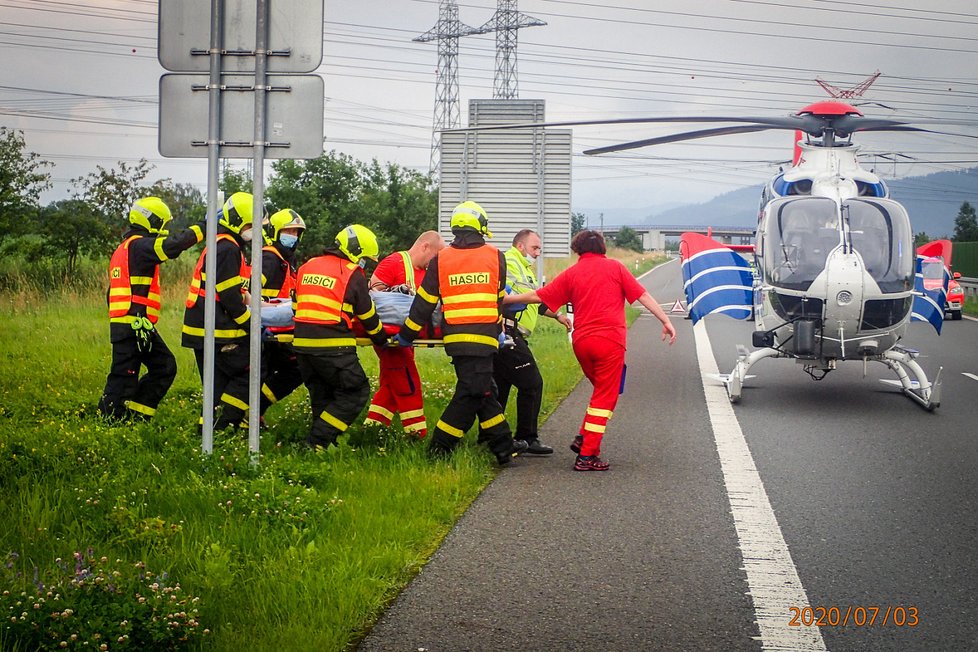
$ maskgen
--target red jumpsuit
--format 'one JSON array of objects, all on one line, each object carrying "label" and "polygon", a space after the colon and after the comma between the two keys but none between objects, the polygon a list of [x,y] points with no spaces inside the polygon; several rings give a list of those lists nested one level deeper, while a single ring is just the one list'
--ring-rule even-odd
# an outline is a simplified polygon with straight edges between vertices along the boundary
[{"label": "red jumpsuit", "polygon": [[578,262],[557,276],[547,285],[537,290],[537,294],[546,306],[555,311],[564,304],[571,303],[573,308],[573,349],[584,373],[594,387],[579,433],[584,438],[580,453],[583,457],[600,455],[601,440],[618,401],[625,356],[627,332],[623,304],[635,302],[646,291],[622,263],[601,254],[584,253]]},{"label": "red jumpsuit", "polygon": [[[420,377],[418,373],[412,347],[375,347],[379,360],[379,388],[369,404],[365,424],[378,424],[389,427],[395,414],[399,414],[403,430],[414,437],[423,438],[427,433]],[[426,270],[412,266],[405,252],[396,252],[381,260],[372,277],[390,287],[406,284],[413,290],[420,286]]]}]

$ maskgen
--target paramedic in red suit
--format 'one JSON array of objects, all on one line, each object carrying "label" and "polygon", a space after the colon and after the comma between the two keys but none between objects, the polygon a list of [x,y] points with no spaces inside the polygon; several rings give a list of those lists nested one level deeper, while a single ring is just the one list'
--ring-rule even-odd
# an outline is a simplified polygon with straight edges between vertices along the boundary
[{"label": "paramedic in red suit", "polygon": [[[369,404],[367,416],[363,423],[390,426],[395,415],[399,415],[404,433],[420,439],[427,434],[421,383],[416,365],[413,347],[374,347],[379,359],[379,387]],[[423,232],[408,250],[396,252],[383,259],[376,268],[370,280],[370,290],[388,292],[400,292],[414,295],[421,284],[430,260],[447,245],[441,235],[435,231]]]},{"label": "paramedic in red suit", "polygon": [[617,404],[625,357],[627,332],[623,304],[638,301],[662,323],[662,338],[672,344],[676,338],[676,330],[659,304],[638,282],[621,262],[606,257],[606,246],[602,234],[592,230],[584,230],[575,235],[571,243],[571,250],[580,256],[578,262],[557,276],[547,285],[533,292],[509,295],[504,299],[505,303],[542,303],[553,311],[570,302],[573,306],[573,349],[584,373],[594,388],[580,430],[570,448],[578,454],[574,471],[605,471],[610,466],[599,458],[603,434]]}]

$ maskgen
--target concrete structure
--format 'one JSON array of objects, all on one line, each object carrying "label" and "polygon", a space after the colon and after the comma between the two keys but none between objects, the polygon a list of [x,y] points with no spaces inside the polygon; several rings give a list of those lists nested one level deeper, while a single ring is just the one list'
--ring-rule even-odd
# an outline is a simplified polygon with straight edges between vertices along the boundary
[{"label": "concrete structure", "polygon": [[634,225],[618,225],[599,227],[588,227],[600,231],[607,237],[614,237],[623,226],[627,226],[637,233],[641,237],[644,251],[664,250],[667,237],[678,237],[685,232],[693,232],[711,236],[715,240],[724,244],[752,244],[756,228],[750,227],[712,227],[681,225],[661,225],[638,224]]}]

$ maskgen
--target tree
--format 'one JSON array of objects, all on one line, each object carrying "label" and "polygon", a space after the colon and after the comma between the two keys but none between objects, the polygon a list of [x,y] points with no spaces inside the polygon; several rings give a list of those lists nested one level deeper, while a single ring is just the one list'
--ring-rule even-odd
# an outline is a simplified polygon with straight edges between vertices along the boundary
[{"label": "tree", "polygon": [[571,236],[585,229],[587,221],[586,215],[581,212],[571,212]]},{"label": "tree", "polygon": [[0,127],[0,243],[6,237],[21,234],[29,231],[29,220],[25,218],[36,214],[41,193],[51,187],[50,175],[43,169],[54,165],[50,162],[43,160],[35,153],[26,151],[26,144],[22,132]]},{"label": "tree", "polygon": [[236,192],[252,192],[253,182],[253,178],[250,171],[233,169],[225,163],[222,167],[219,188],[228,197]]},{"label": "tree", "polygon": [[915,248],[921,246],[930,242],[931,240],[930,236],[925,232],[920,232],[914,235],[914,244]]},{"label": "tree", "polygon": [[204,219],[206,212],[206,199],[201,190],[190,184],[173,183],[169,178],[155,182],[148,190],[149,194],[160,197],[170,208],[173,220],[170,230],[185,228]]},{"label": "tree", "polygon": [[955,228],[953,237],[953,241],[958,242],[978,242],[978,219],[975,208],[968,202],[964,202],[961,206],[958,214],[955,219]]},{"label": "tree", "polygon": [[623,248],[632,250],[640,253],[644,251],[643,243],[641,238],[635,230],[627,226],[622,226],[619,230],[615,239],[616,246]]},{"label": "tree", "polygon": [[119,239],[128,226],[128,215],[130,207],[136,199],[152,194],[149,185],[143,183],[153,167],[143,158],[134,166],[120,160],[118,170],[108,169],[96,165],[97,171],[71,180],[76,187],[71,196],[85,202],[96,216],[100,217],[110,232],[112,240]]},{"label": "tree", "polygon": [[89,203],[77,198],[55,202],[41,209],[39,220],[39,232],[45,239],[45,253],[54,258],[65,258],[67,274],[72,272],[81,254],[100,253],[110,250],[116,242],[112,229],[95,211]]},{"label": "tree", "polygon": [[393,164],[382,166],[375,160],[367,170],[367,183],[360,203],[365,222],[377,235],[383,252],[390,252],[409,248],[421,232],[437,229],[437,196],[429,177],[415,171],[410,171]]}]

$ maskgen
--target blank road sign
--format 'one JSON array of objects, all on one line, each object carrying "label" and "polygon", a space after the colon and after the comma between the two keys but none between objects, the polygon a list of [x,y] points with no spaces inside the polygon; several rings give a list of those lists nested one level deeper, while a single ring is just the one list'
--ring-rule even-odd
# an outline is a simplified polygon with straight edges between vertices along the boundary
[{"label": "blank road sign", "polygon": [[[312,72],[319,67],[323,56],[323,34],[324,0],[268,0],[268,34],[267,47],[272,53],[267,59],[267,72],[292,73]],[[160,0],[158,4],[158,56],[160,64],[166,69],[175,72],[209,72],[210,62],[206,53],[210,46],[210,0]],[[251,72],[255,70],[255,57],[233,53],[254,52],[256,41],[257,4],[255,0],[224,0],[222,49],[230,53],[222,57],[221,68],[224,72]]]},{"label": "blank road sign", "polygon": [[[324,86],[323,79],[317,75],[267,75],[267,81],[265,125],[265,158],[274,159],[284,158],[297,159],[317,158],[323,153],[323,120]],[[209,109],[208,75],[166,74],[160,78],[159,149],[163,157],[207,158],[207,146]],[[219,156],[223,158],[252,158],[255,126],[254,75],[223,75],[220,80],[225,89],[221,91],[221,121],[220,140],[226,144],[221,147]]]}]

